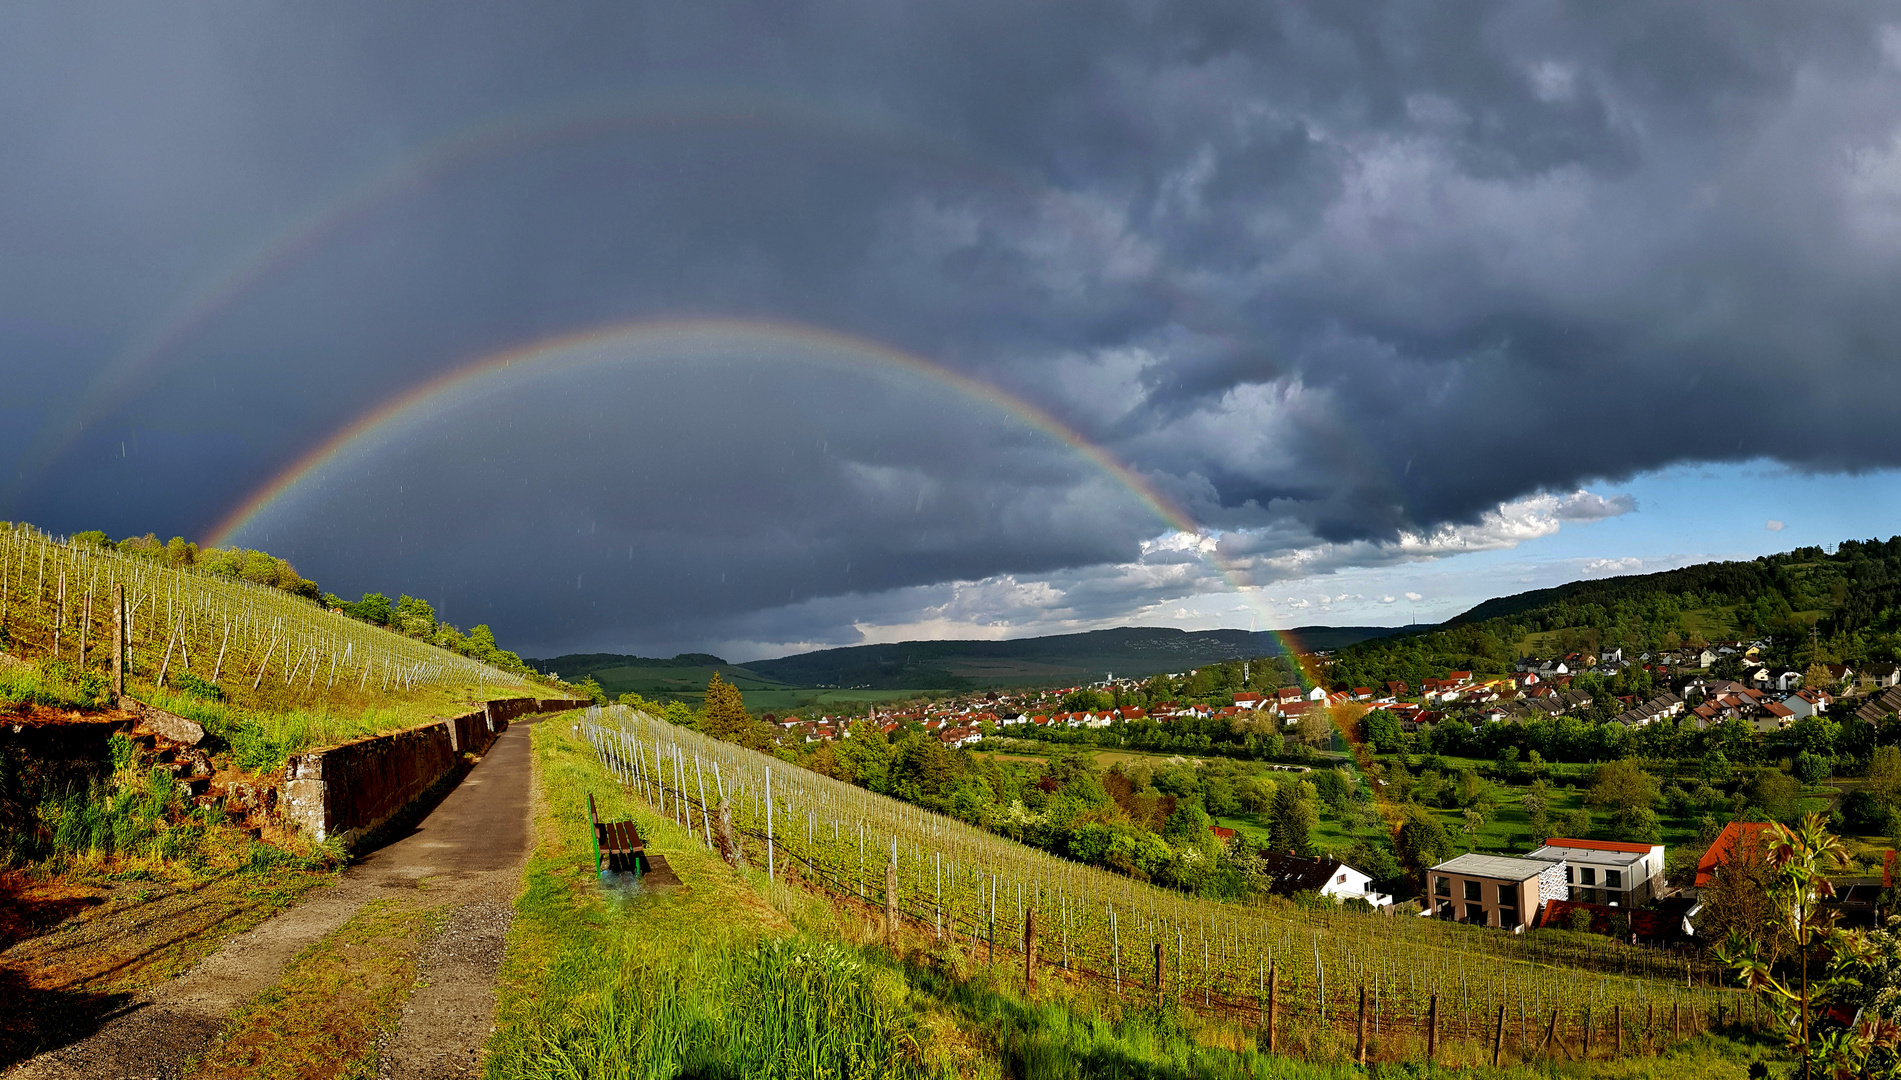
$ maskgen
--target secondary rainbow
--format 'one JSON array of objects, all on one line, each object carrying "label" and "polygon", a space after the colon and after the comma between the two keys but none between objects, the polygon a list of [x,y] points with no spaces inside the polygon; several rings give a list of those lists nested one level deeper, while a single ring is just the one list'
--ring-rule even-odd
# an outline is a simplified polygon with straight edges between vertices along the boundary
[{"label": "secondary rainbow", "polygon": [[[1127,490],[1166,527],[1196,538],[1195,552],[1252,607],[1251,591],[1241,574],[1223,560],[1193,517],[1146,478],[1044,408],[1010,392],[889,344],[832,330],[786,321],[722,318],[645,320],[610,324],[529,342],[477,359],[420,384],[380,404],[306,451],[243,501],[211,530],[209,544],[223,547],[269,509],[359,443],[423,417],[433,407],[505,374],[537,374],[612,362],[599,352],[604,348],[650,349],[671,342],[697,345],[729,343],[798,349],[830,362],[906,372],[1003,411],[1070,448]],[[1271,631],[1311,686],[1317,679],[1298,642],[1282,631]]]}]

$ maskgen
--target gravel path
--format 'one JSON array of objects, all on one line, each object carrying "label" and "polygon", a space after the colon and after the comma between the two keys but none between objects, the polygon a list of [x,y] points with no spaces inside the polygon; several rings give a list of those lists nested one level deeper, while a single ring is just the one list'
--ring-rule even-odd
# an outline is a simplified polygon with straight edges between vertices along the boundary
[{"label": "gravel path", "polygon": [[374,852],[344,872],[337,883],[314,891],[295,907],[242,934],[174,980],[140,996],[85,1039],[27,1060],[5,1074],[6,1080],[172,1080],[216,1038],[230,1014],[256,994],[276,984],[287,963],[301,951],[333,933],[371,899],[404,897],[453,906],[444,932],[424,950],[417,990],[405,1007],[399,1032],[385,1045],[380,1072],[405,1079],[478,1075],[481,1050],[493,1023],[493,988],[523,864],[531,848],[529,727],[520,722],[501,735],[486,756],[411,833]]}]

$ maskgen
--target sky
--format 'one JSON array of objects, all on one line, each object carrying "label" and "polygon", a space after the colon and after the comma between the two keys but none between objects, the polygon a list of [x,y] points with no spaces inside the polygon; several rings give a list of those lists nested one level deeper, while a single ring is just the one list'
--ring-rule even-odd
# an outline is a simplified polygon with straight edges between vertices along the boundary
[{"label": "sky", "polygon": [[1436,622],[1495,594],[1901,531],[1901,17],[1891,4],[1225,3],[516,3],[107,5],[27,0],[0,13],[0,516],[63,533],[89,529],[265,547],[338,594],[419,594],[462,627],[485,621],[519,653],[712,651],[736,660],[905,637],[1008,637],[1126,625],[1273,627]]}]

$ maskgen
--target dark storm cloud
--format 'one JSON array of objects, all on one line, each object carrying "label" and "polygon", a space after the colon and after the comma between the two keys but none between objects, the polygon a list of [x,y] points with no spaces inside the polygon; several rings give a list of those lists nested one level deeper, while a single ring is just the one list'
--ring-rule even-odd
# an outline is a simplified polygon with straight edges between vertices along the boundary
[{"label": "dark storm cloud", "polygon": [[[302,451],[383,400],[468,360],[526,341],[628,318],[710,314],[795,320],[892,342],[1025,395],[1113,450],[1206,523],[1245,532],[1230,544],[1265,581],[1296,566],[1373,564],[1630,510],[1569,495],[1584,483],[1682,461],[1774,457],[1803,470],[1901,465],[1895,410],[1901,369],[1901,23],[1886,6],[1457,4],[698,4],[281,7],[14,5],[0,12],[0,453],[8,457],[5,513],[62,529],[199,533]],[[535,519],[490,525],[476,544],[459,501],[392,497],[373,476],[314,532],[276,537],[326,582],[413,580],[456,606],[486,604],[538,645],[837,639],[853,621],[816,604],[970,612],[1056,606],[1083,619],[1182,590],[1138,546],[1157,527],[1057,443],[995,434],[1012,452],[983,453],[930,402],[848,384],[720,432],[730,463],[709,473],[685,404],[728,384],[711,369],[615,402],[614,418],[674,434],[636,449],[646,471],[633,494],[531,438],[416,465],[439,496],[462,463],[490,486],[558,473],[575,483],[530,487]],[[575,526],[607,527],[636,495],[640,511],[615,537],[676,570],[556,621],[535,605],[597,558]],[[816,460],[756,489],[806,415],[820,428],[858,430],[856,489]],[[902,443],[909,482],[948,493],[904,521],[878,516],[876,449]],[[97,380],[183,312],[185,330],[103,397]],[[493,588],[491,565],[532,546],[538,571]],[[1069,582],[1058,597],[1008,592],[1016,575]],[[390,168],[458,130],[466,148]]]}]

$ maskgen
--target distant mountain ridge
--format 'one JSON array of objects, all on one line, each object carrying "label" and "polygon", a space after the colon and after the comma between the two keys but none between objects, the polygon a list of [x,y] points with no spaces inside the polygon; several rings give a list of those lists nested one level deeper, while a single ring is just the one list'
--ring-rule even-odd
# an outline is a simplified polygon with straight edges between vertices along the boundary
[{"label": "distant mountain ridge", "polygon": [[629,678],[636,670],[655,678],[667,669],[679,669],[680,676],[718,669],[733,677],[757,679],[758,683],[803,687],[842,687],[887,690],[959,689],[977,686],[1099,680],[1111,672],[1131,678],[1180,671],[1211,663],[1283,654],[1282,634],[1306,650],[1331,650],[1397,632],[1401,628],[1308,626],[1281,631],[1185,631],[1175,628],[1127,627],[1073,634],[1002,640],[927,640],[843,647],[734,665],[708,654],[685,654],[666,660],[610,654],[573,654],[529,663],[573,680],[598,672]]}]

